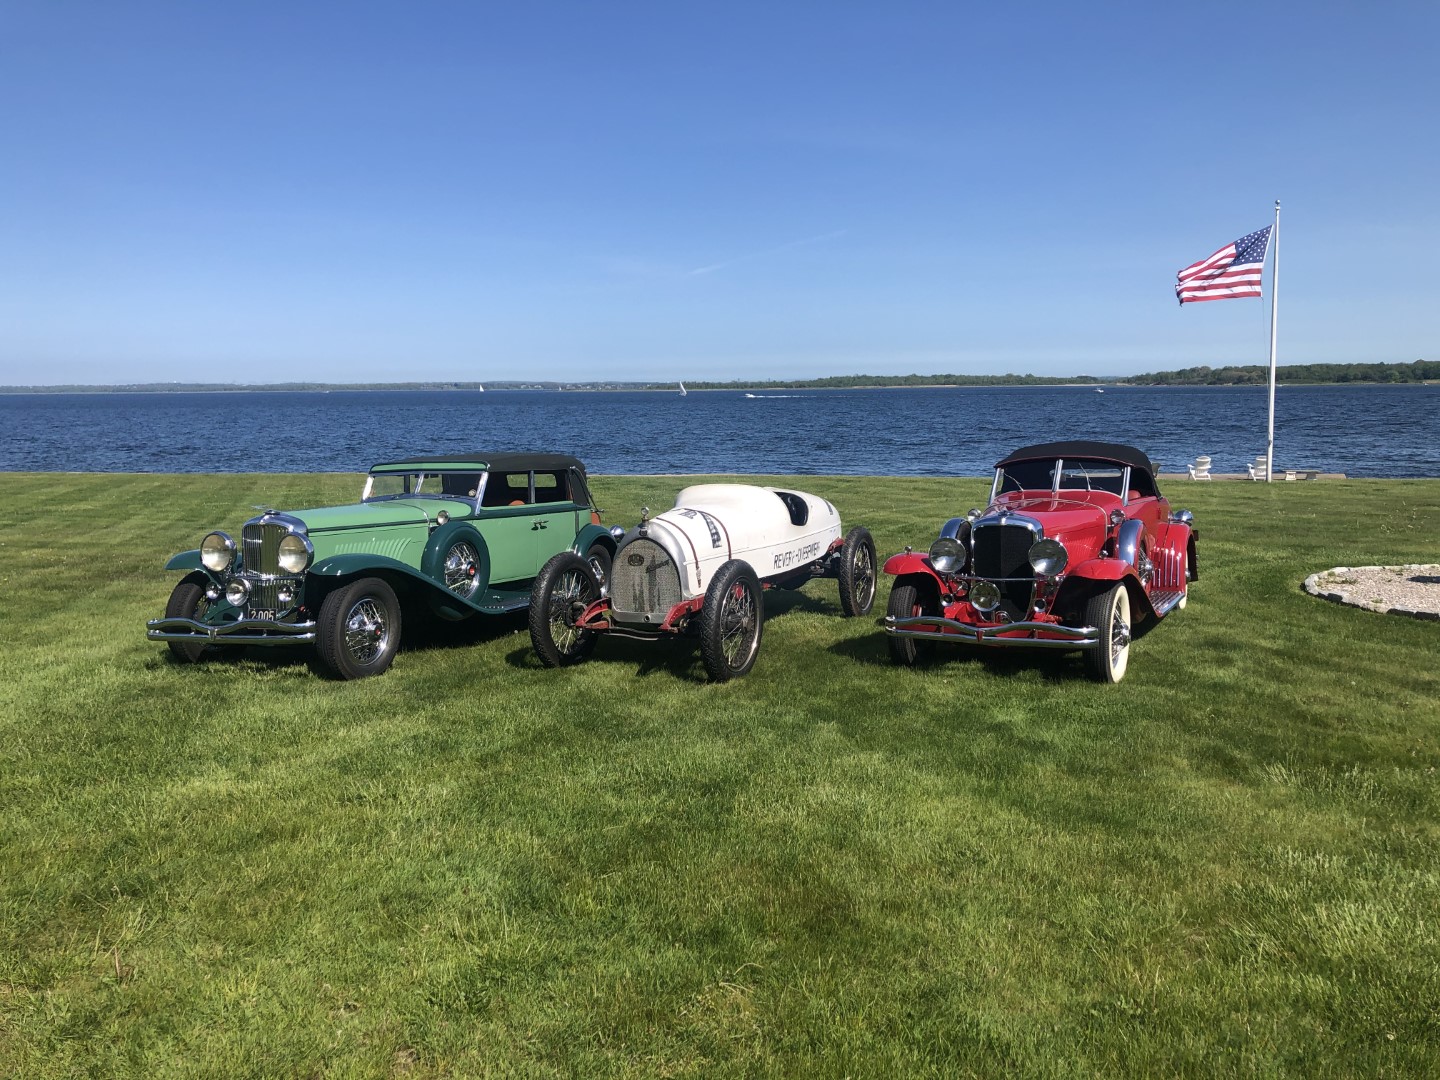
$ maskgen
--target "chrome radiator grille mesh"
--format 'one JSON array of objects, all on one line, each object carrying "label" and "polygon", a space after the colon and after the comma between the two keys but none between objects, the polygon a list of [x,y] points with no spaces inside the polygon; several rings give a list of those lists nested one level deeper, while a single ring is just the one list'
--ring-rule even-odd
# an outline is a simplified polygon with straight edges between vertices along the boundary
[{"label": "chrome radiator grille mesh", "polygon": [[285,525],[257,523],[247,523],[242,530],[242,552],[244,569],[252,574],[277,575],[281,573],[278,561],[278,551],[281,540],[289,533]]},{"label": "chrome radiator grille mesh", "polygon": [[[979,577],[994,581],[998,585],[1003,600],[1013,606],[1012,615],[1025,612],[1029,607],[1034,581],[1034,572],[1028,560],[1028,551],[1035,541],[1035,534],[1026,526],[996,524],[976,527],[973,532],[974,556],[974,573]],[[1005,581],[1008,577],[1022,580]]]},{"label": "chrome radiator grille mesh", "polygon": [[639,613],[665,613],[684,599],[681,590],[678,570],[665,549],[652,540],[641,538],[633,541],[618,552],[612,568],[610,591],[613,606],[617,611]]}]

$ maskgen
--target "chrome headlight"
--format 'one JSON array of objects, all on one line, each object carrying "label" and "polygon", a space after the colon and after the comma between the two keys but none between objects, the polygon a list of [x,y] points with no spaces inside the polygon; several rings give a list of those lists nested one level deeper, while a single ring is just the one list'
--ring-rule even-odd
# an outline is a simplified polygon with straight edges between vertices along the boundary
[{"label": "chrome headlight", "polygon": [[247,582],[242,578],[236,577],[227,584],[225,591],[225,598],[228,603],[237,608],[243,607],[248,599],[250,590]]},{"label": "chrome headlight", "polygon": [[993,582],[981,580],[974,583],[969,590],[969,600],[973,607],[983,614],[988,614],[998,607],[1001,599],[1000,589]]},{"label": "chrome headlight", "polygon": [[964,546],[957,539],[950,537],[940,537],[931,545],[929,553],[931,564],[938,573],[952,573],[960,569],[964,564],[966,554]]},{"label": "chrome headlight", "polygon": [[280,568],[288,574],[299,574],[307,570],[313,556],[313,546],[304,535],[291,533],[282,538],[278,546],[277,560]]},{"label": "chrome headlight", "polygon": [[1068,562],[1068,554],[1064,546],[1058,540],[1047,538],[1039,541],[1030,548],[1028,554],[1029,562],[1037,573],[1046,576],[1055,576],[1064,570]]},{"label": "chrome headlight", "polygon": [[216,573],[223,572],[231,566],[235,558],[236,546],[232,538],[224,532],[212,532],[203,539],[200,548],[201,560],[206,569]]}]

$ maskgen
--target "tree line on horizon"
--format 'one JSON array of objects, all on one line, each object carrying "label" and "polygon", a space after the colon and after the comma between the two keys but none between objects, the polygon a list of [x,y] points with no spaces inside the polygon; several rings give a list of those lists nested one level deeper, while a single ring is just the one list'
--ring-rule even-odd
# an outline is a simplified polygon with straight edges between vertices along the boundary
[{"label": "tree line on horizon", "polygon": [[[1204,365],[1175,370],[1116,377],[1073,376],[929,374],[887,375],[846,375],[797,380],[766,380],[692,381],[688,388],[698,390],[795,389],[950,386],[1042,386],[1071,385],[1158,386],[1227,386],[1267,384],[1268,365],[1244,365],[1213,368]],[[480,382],[426,381],[422,382],[356,383],[291,382],[275,384],[158,383],[0,386],[0,393],[111,393],[216,392],[265,390],[280,392],[331,390],[355,391],[388,390],[475,391],[483,388]],[[1303,364],[1277,366],[1277,380],[1289,384],[1394,384],[1440,382],[1440,361],[1417,360],[1412,363]],[[675,390],[676,382],[498,380],[489,382],[490,389],[605,390]]]}]

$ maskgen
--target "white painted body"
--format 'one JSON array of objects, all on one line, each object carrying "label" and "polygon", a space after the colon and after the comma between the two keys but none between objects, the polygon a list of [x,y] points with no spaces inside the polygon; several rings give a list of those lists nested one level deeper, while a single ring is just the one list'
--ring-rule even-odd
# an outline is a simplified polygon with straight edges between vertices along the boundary
[{"label": "white painted body", "polygon": [[[703,595],[713,575],[731,558],[747,562],[762,580],[786,577],[825,557],[833,543],[843,535],[839,514],[829,502],[806,492],[738,484],[707,484],[688,487],[678,493],[675,507],[650,520],[646,526],[649,537],[662,545],[681,568],[681,588],[687,597]],[[804,525],[794,523],[790,505],[804,507]]]}]

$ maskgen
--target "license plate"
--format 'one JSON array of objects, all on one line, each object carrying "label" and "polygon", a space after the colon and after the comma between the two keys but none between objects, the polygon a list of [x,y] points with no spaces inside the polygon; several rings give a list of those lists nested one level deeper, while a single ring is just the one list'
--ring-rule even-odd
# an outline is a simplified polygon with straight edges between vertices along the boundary
[{"label": "license plate", "polygon": [[267,620],[274,621],[276,617],[276,611],[271,609],[256,609],[251,612],[251,618],[259,620]]}]

